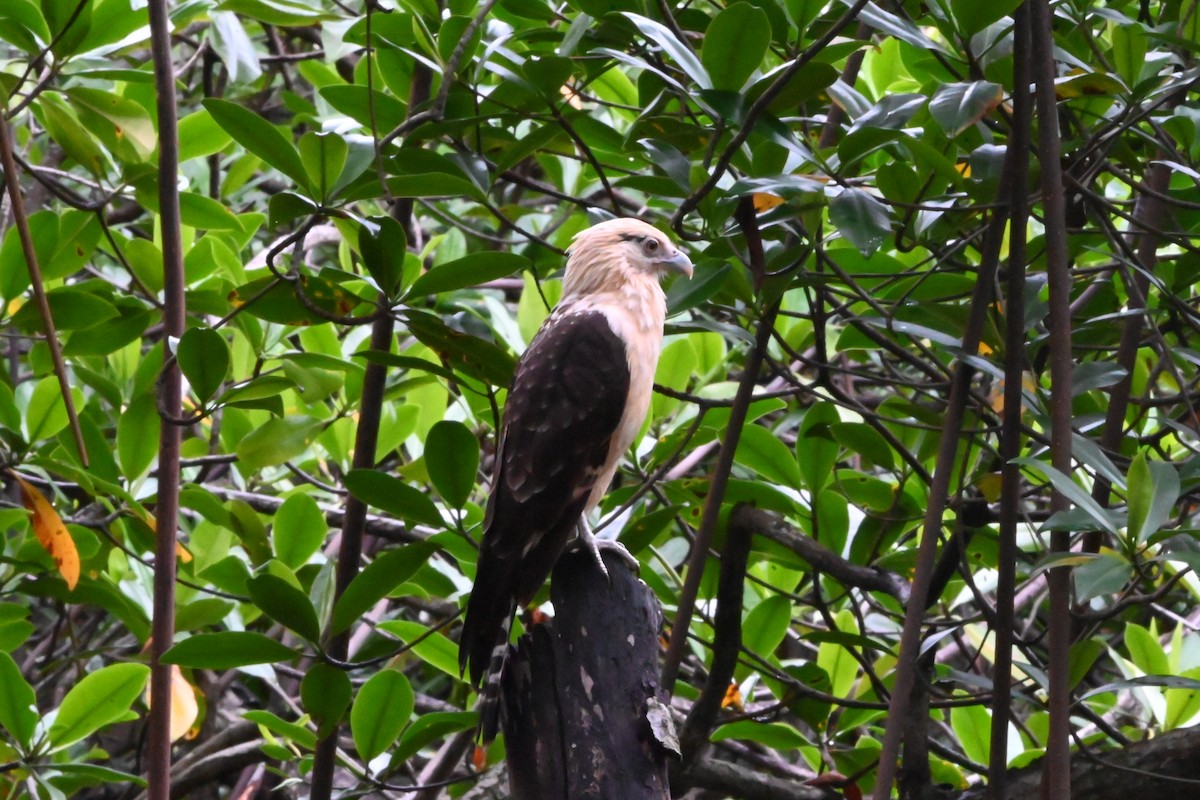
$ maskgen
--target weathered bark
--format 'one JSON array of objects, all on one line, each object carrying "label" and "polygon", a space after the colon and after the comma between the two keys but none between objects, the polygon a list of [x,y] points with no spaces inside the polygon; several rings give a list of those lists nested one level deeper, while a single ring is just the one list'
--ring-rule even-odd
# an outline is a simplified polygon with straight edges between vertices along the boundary
[{"label": "weathered bark", "polygon": [[551,593],[556,615],[551,621],[533,626],[521,639],[505,670],[503,681],[503,722],[512,797],[518,800],[562,800],[584,798],[599,800],[664,800],[668,797],[667,753],[660,741],[666,698],[658,682],[659,639],[662,616],[656,597],[617,555],[605,552],[604,560],[612,582],[604,578],[588,553],[570,552],[561,558],[552,575]]},{"label": "weathered bark", "polygon": [[[1200,726],[1173,731],[1117,750],[1098,750],[1072,753],[1070,775],[1071,797],[1092,800],[1130,800],[1134,798],[1152,798],[1156,800],[1193,800],[1200,795]],[[1024,800],[1037,797],[1043,763],[1039,761],[1025,768],[1009,772],[1004,800]],[[961,794],[960,800],[973,800],[985,796],[982,789]]]}]

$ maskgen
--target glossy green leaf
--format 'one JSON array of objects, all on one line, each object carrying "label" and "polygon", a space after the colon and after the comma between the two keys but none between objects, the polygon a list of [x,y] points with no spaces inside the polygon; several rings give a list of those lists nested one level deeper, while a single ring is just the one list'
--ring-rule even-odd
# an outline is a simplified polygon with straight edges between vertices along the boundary
[{"label": "glossy green leaf", "polygon": [[8,42],[31,54],[36,53],[50,42],[50,32],[38,6],[31,0],[12,0],[0,5],[0,40]]},{"label": "glossy green leaf", "polygon": [[999,84],[983,81],[946,84],[938,88],[929,103],[929,110],[934,119],[948,136],[955,136],[969,128],[1000,105],[1004,97],[1003,89]]},{"label": "glossy green leaf", "polygon": [[179,129],[180,161],[185,162],[194,158],[201,158],[220,152],[228,146],[232,139],[216,122],[206,109],[201,108],[179,119]]},{"label": "glossy green leaf", "polygon": [[395,477],[375,470],[354,470],[347,474],[344,480],[347,489],[357,498],[392,515],[410,522],[441,528],[445,525],[441,513],[429,497],[414,487]]},{"label": "glossy green leaf", "polygon": [[1124,642],[1130,659],[1140,670],[1149,675],[1155,674],[1162,675],[1171,672],[1167,656],[1162,645],[1158,640],[1147,628],[1132,622],[1126,624],[1124,635]]},{"label": "glossy green leaf", "polygon": [[229,135],[249,152],[302,186],[307,186],[308,175],[296,147],[273,125],[254,112],[241,105],[221,99],[210,98],[204,101],[204,106],[216,121]]},{"label": "glossy green leaf", "polygon": [[[26,641],[34,631],[34,625],[28,620],[29,609],[18,603],[0,602],[0,652],[11,652]],[[10,509],[11,519],[7,521],[0,519],[0,524],[13,525],[25,518],[25,511],[18,509]]]},{"label": "glossy green leaf", "polygon": [[405,545],[377,556],[369,565],[352,580],[334,606],[329,628],[331,634],[336,635],[344,631],[357,621],[371,608],[415,573],[437,549],[437,545],[426,540]]},{"label": "glossy green leaf", "polygon": [[715,89],[740,91],[763,62],[771,41],[771,28],[767,13],[748,2],[738,2],[726,7],[712,19],[705,34],[700,55],[701,61]]},{"label": "glossy green leaf", "polygon": [[1048,464],[1037,459],[1021,457],[1013,460],[1013,462],[1030,468],[1047,477],[1057,491],[1061,493],[1074,504],[1102,529],[1113,534],[1117,533],[1114,521],[1110,513],[1099,505],[1090,495],[1067,476]]},{"label": "glossy green leaf", "polygon": [[476,484],[480,458],[478,441],[468,428],[460,422],[444,420],[432,426],[426,438],[424,454],[426,467],[431,481],[444,500],[453,507],[461,509],[469,498]]},{"label": "glossy green leaf", "polygon": [[359,756],[364,762],[368,762],[388,749],[407,725],[414,706],[414,694],[408,681],[400,671],[388,668],[378,672],[364,683],[354,700],[350,718],[352,736]]},{"label": "glossy green leaf", "polygon": [[977,763],[986,764],[989,760],[991,736],[991,716],[985,707],[978,705],[956,706],[950,709],[950,723],[966,756]]},{"label": "glossy green leaf", "polygon": [[833,470],[840,448],[832,433],[832,426],[841,420],[835,405],[821,401],[806,412],[798,432],[796,447],[796,453],[805,485],[810,491],[822,489],[833,478]]},{"label": "glossy green leaf", "polygon": [[274,554],[283,563],[294,570],[305,564],[321,547],[329,531],[324,515],[313,498],[305,494],[294,494],[286,499],[276,512],[271,534],[271,541]]},{"label": "glossy green leaf", "polygon": [[743,623],[743,645],[746,649],[759,655],[766,657],[773,653],[784,639],[791,624],[792,602],[790,598],[783,595],[772,595],[759,602],[746,616]]},{"label": "glossy green leaf", "polygon": [[403,763],[425,747],[454,733],[472,729],[478,724],[478,715],[474,712],[447,711],[422,713],[402,735],[392,757],[392,763]]},{"label": "glossy green leaf", "polygon": [[301,682],[300,693],[304,709],[312,716],[318,727],[317,736],[322,738],[335,730],[351,701],[352,691],[351,681],[345,670],[340,669],[325,663],[317,663],[307,670]]},{"label": "glossy green leaf", "polygon": [[252,431],[238,443],[236,450],[240,466],[248,470],[254,470],[283,463],[304,453],[320,431],[321,421],[307,417],[296,416],[270,419],[260,427]]},{"label": "glossy green leaf", "polygon": [[774,750],[790,750],[808,746],[810,742],[800,731],[788,724],[775,722],[759,722],[751,720],[744,720],[720,725],[710,737],[710,741],[717,742],[727,740],[736,740],[756,742]]},{"label": "glossy green leaf", "polygon": [[185,331],[178,344],[176,354],[179,366],[190,385],[197,398],[203,403],[213,396],[227,377],[230,366],[230,357],[228,345],[224,337],[218,332],[210,328],[194,327]]},{"label": "glossy green leaf", "polygon": [[261,574],[247,581],[247,589],[254,604],[268,616],[311,642],[316,642],[320,637],[320,627],[315,610],[307,596],[301,591],[284,579],[272,574]]},{"label": "glossy green leaf", "polygon": [[648,41],[660,48],[667,54],[699,89],[713,89],[713,83],[703,64],[687,44],[682,41],[667,27],[661,23],[637,14],[626,12],[624,14],[636,25]]},{"label": "glossy green leaf", "polygon": [[800,488],[802,480],[799,464],[788,447],[778,437],[775,433],[759,425],[747,425],[743,430],[735,454],[735,460],[767,480],[794,488]]},{"label": "glossy green leaf", "polygon": [[424,662],[457,680],[461,678],[458,666],[458,646],[444,635],[428,628],[420,623],[403,620],[392,620],[379,624],[380,630],[393,634],[406,644],[410,645],[412,651]]},{"label": "glossy green leaf", "polygon": [[[950,8],[961,32],[966,35],[970,36],[982,30],[989,25],[1000,20],[1014,11],[1020,4],[1022,0],[997,0],[986,2],[979,2],[975,0],[950,0]],[[986,763],[986,759],[979,763]]]},{"label": "glossy green leaf", "polygon": [[1149,461],[1142,451],[1132,461],[1128,475],[1128,531],[1134,542],[1144,542],[1164,526],[1171,515],[1180,494],[1181,488],[1178,472],[1171,464],[1160,461]]},{"label": "glossy green leaf", "polygon": [[174,645],[162,657],[163,662],[195,668],[222,670],[251,665],[290,661],[299,655],[296,651],[262,634],[248,631],[223,631],[221,632],[196,634]]},{"label": "glossy green leaf", "polygon": [[0,652],[0,724],[23,749],[27,749],[31,744],[39,715],[36,706],[36,697],[33,689],[21,674],[19,667],[7,652]]},{"label": "glossy green leaf", "polygon": [[339,134],[308,132],[303,135],[298,144],[298,152],[308,178],[308,184],[314,197],[323,200],[328,200],[345,165],[348,151],[347,143]]},{"label": "glossy green leaf", "polygon": [[64,697],[48,733],[48,739],[53,746],[62,747],[80,740],[107,725],[125,719],[133,703],[143,691],[150,674],[149,666],[136,663],[119,663],[104,667],[83,677]]},{"label": "glossy green leaf", "polygon": [[359,227],[358,247],[366,269],[381,290],[390,297],[395,297],[405,284],[405,264],[407,253],[407,236],[401,224],[391,217],[374,217]]},{"label": "glossy green leaf", "polygon": [[529,260],[519,254],[502,252],[477,253],[434,267],[416,279],[409,289],[409,296],[435,294],[475,286],[494,280],[512,275],[531,266]]},{"label": "glossy green leaf", "polygon": [[122,472],[126,478],[132,481],[142,477],[157,457],[161,431],[161,419],[158,413],[156,397],[152,394],[144,394],[135,399],[120,416],[117,426],[117,453]]},{"label": "glossy green leaf", "polygon": [[1115,553],[1102,553],[1095,555],[1089,560],[1075,567],[1073,574],[1077,600],[1082,603],[1101,596],[1114,594],[1122,590],[1134,575],[1134,567],[1126,559]]},{"label": "glossy green leaf", "polygon": [[865,256],[873,254],[882,244],[891,231],[890,215],[886,206],[864,189],[849,188],[844,190],[830,201],[829,210],[830,221],[838,228],[839,232]]}]

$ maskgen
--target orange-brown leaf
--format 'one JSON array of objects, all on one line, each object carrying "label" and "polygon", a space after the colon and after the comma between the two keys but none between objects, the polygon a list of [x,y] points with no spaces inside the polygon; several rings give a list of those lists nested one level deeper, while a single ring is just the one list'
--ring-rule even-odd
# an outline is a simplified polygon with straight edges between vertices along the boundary
[{"label": "orange-brown leaf", "polygon": [[754,208],[757,213],[762,213],[783,204],[786,201],[781,197],[769,193],[757,192],[753,194],[753,202]]},{"label": "orange-brown leaf", "polygon": [[38,489],[14,473],[10,473],[20,485],[23,503],[32,513],[31,519],[36,537],[54,561],[58,570],[65,581],[69,589],[74,589],[80,577],[80,558],[74,542],[59,515],[50,503]]},{"label": "orange-brown leaf", "polygon": [[731,682],[728,687],[724,696],[721,702],[721,708],[732,707],[739,712],[744,710],[744,702],[737,683]]}]

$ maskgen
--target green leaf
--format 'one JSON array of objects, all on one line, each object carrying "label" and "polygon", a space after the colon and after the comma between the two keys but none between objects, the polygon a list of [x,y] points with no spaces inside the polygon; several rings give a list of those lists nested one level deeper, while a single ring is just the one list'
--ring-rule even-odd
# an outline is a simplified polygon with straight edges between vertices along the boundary
[{"label": "green leaf", "polygon": [[275,513],[271,536],[272,547],[276,557],[294,571],[304,565],[320,548],[328,533],[329,527],[322,512],[313,498],[305,494],[296,494],[287,498]]},{"label": "green leaf", "polygon": [[426,466],[431,482],[446,502],[456,508],[463,508],[476,484],[480,458],[478,440],[462,422],[443,420],[432,427],[426,437],[424,455]]},{"label": "green leaf", "polygon": [[966,756],[977,763],[986,764],[989,758],[991,737],[991,717],[987,709],[981,706],[958,706],[950,708],[950,723]]},{"label": "green leaf", "polygon": [[[56,377],[52,375],[42,379],[35,385],[29,400],[25,415],[25,421],[28,441],[32,443],[51,438],[64,428],[69,421],[60,385]],[[74,397],[76,408],[80,408],[82,395]]]},{"label": "green leaf", "polygon": [[50,31],[37,5],[30,0],[10,0],[0,5],[0,39],[8,42],[31,54],[35,53],[50,43]]},{"label": "green leaf", "polygon": [[1147,628],[1131,622],[1126,625],[1124,640],[1130,659],[1140,670],[1148,675],[1161,675],[1171,672],[1168,658],[1162,645],[1155,636]]},{"label": "green leaf", "polygon": [[826,402],[819,402],[806,412],[800,426],[797,437],[796,450],[797,458],[806,487],[811,491],[819,490],[828,484],[833,475],[833,470],[840,448],[831,431],[833,425],[838,423],[840,419],[837,409],[833,404]]},{"label": "green leaf", "polygon": [[894,466],[894,457],[892,448],[876,429],[864,423],[834,423],[828,427],[834,438],[844,446],[860,455],[870,464],[886,470],[891,470]]},{"label": "green leaf", "polygon": [[1098,554],[1076,567],[1073,573],[1078,602],[1085,602],[1095,597],[1112,594],[1120,591],[1134,575],[1133,564],[1115,553]]},{"label": "green leaf", "polygon": [[[33,624],[28,620],[29,610],[21,604],[0,602],[0,651],[10,652],[25,642],[34,630]],[[9,527],[26,518],[26,513],[24,509],[9,509],[9,520],[0,519],[0,524]]]},{"label": "green leaf", "polygon": [[117,454],[123,475],[129,480],[137,480],[143,476],[157,457],[161,433],[161,420],[158,413],[156,398],[153,393],[147,393],[135,398],[120,416],[117,426]]},{"label": "green leaf", "polygon": [[0,723],[20,746],[24,750],[28,749],[32,741],[39,715],[36,706],[36,697],[33,689],[22,675],[18,666],[7,652],[0,652]]},{"label": "green leaf", "polygon": [[[60,287],[47,292],[46,296],[56,328],[61,331],[82,330],[97,326],[119,316],[119,312],[115,305],[86,288]],[[41,330],[43,323],[36,303],[26,303],[12,318],[13,325],[26,331]]]},{"label": "green leaf", "polygon": [[1035,458],[1022,457],[1013,459],[1013,463],[1029,467],[1047,477],[1051,482],[1054,488],[1084,512],[1103,530],[1113,534],[1117,533],[1115,524],[1109,512],[1102,508],[1089,494],[1076,484],[1069,477],[1053,467]]},{"label": "green leaf", "polygon": [[71,744],[84,738],[103,727],[126,717],[134,700],[142,693],[150,672],[148,665],[133,663],[120,663],[108,666],[87,675],[65,695],[48,734],[49,742],[57,748]]},{"label": "green leaf", "polygon": [[307,670],[301,683],[300,694],[304,709],[311,715],[318,726],[317,736],[323,738],[336,729],[351,701],[352,689],[350,678],[345,671],[325,663],[317,663]]},{"label": "green leaf", "polygon": [[404,733],[392,756],[392,764],[405,762],[425,747],[454,733],[474,728],[478,722],[478,715],[474,712],[442,712],[422,713]]},{"label": "green leaf", "polygon": [[178,133],[180,150],[179,157],[181,162],[218,153],[230,144],[232,139],[216,122],[206,109],[199,109],[180,119]]},{"label": "green leaf", "polygon": [[40,112],[40,118],[51,138],[62,147],[67,156],[98,177],[104,174],[106,160],[99,146],[78,118],[75,112],[54,93],[47,92],[42,94],[34,108]]},{"label": "green leaf", "polygon": [[378,629],[392,634],[411,646],[411,651],[427,664],[458,680],[461,678],[458,666],[458,646],[445,636],[431,630],[420,623],[403,620],[392,620],[380,624]]},{"label": "green leaf", "polygon": [[277,128],[254,112],[239,104],[210,97],[202,103],[217,123],[236,141],[248,151],[302,186],[308,186],[308,174],[297,150],[289,139],[282,134]]},{"label": "green leaf", "polygon": [[867,191],[859,188],[847,188],[831,200],[829,206],[830,221],[838,228],[839,232],[865,256],[870,256],[879,248],[891,230],[891,222],[888,208]]},{"label": "green leaf", "polygon": [[315,610],[307,596],[289,582],[273,574],[261,574],[247,581],[247,589],[254,604],[267,615],[310,642],[317,642],[320,637],[320,627]]},{"label": "green leaf", "polygon": [[[979,2],[979,0],[951,0],[950,5],[954,18],[958,24],[959,31],[966,36],[971,36],[993,23],[1012,13],[1020,4],[1022,0],[988,0],[988,2]],[[980,763],[986,763],[986,758]]]},{"label": "green leaf", "polygon": [[315,749],[317,742],[315,733],[306,726],[285,720],[273,713],[263,710],[246,711],[242,716],[247,720],[261,726],[271,732],[309,750]]},{"label": "green leaf", "polygon": [[416,279],[409,289],[408,296],[417,296],[435,294],[475,286],[513,274],[531,267],[530,261],[520,254],[501,252],[484,252],[474,254],[434,267]]},{"label": "green leaf", "polygon": [[323,201],[329,200],[338,177],[346,163],[348,148],[346,141],[337,133],[319,133],[310,131],[304,134],[299,141],[298,148],[299,155],[309,180],[308,185],[311,189],[313,196]]},{"label": "green leaf", "polygon": [[207,402],[226,379],[230,365],[230,355],[228,345],[223,336],[212,328],[196,327],[186,330],[179,341],[176,354],[179,366],[201,403]]},{"label": "green leaf", "polygon": [[706,31],[700,56],[702,64],[712,80],[713,88],[720,90],[740,91],[763,62],[769,48],[771,39],[771,26],[767,14],[761,9],[747,2],[738,2],[727,7],[712,19]]},{"label": "green leaf", "polygon": [[150,115],[141,104],[112,93],[94,88],[76,87],[68,90],[67,95],[78,109],[85,112],[80,117],[81,121],[87,122],[88,112],[98,116],[114,127],[115,149],[119,152],[129,148],[126,160],[145,161],[157,149],[158,135]]},{"label": "green leaf", "polygon": [[488,341],[452,329],[436,316],[411,310],[404,317],[412,334],[422,343],[443,357],[448,366],[465,374],[494,386],[506,387],[510,384],[517,361],[507,351]]},{"label": "green leaf", "polygon": [[743,430],[735,454],[735,460],[771,482],[799,489],[803,483],[799,465],[790,450],[775,433],[759,425],[747,425]]},{"label": "green leaf", "polygon": [[713,83],[702,62],[693,52],[688,45],[678,39],[672,31],[664,25],[656,21],[634,13],[623,12],[639,29],[645,38],[659,47],[673,59],[676,63],[700,89],[713,89]]},{"label": "green leaf", "polygon": [[1171,464],[1159,461],[1149,462],[1143,450],[1132,460],[1128,475],[1128,531],[1134,542],[1141,543],[1161,529],[1171,515],[1180,495],[1181,487],[1177,471]]},{"label": "green leaf", "polygon": [[764,658],[769,658],[783,640],[791,624],[792,602],[790,598],[782,595],[771,595],[760,602],[747,614],[743,623],[743,644],[746,649]]},{"label": "green leaf", "polygon": [[1004,95],[1003,88],[998,84],[985,81],[946,84],[939,87],[929,102],[930,114],[948,136],[956,136],[969,128],[1000,105]]},{"label": "green leaf", "polygon": [[351,471],[344,478],[345,487],[357,498],[392,515],[410,522],[441,528],[445,524],[441,514],[431,499],[416,488],[393,476],[374,470],[360,469]]},{"label": "green leaf", "polygon": [[423,541],[408,544],[380,555],[352,580],[334,606],[329,629],[330,635],[336,635],[346,630],[367,611],[394,589],[409,579],[429,558],[438,548],[434,542]]},{"label": "green leaf", "polygon": [[750,720],[743,720],[722,725],[715,730],[709,739],[713,742],[728,740],[737,740],[757,742],[773,750],[791,750],[810,746],[811,742],[797,729],[784,723],[763,723]]},{"label": "green leaf", "polygon": [[237,444],[236,451],[240,467],[251,471],[283,463],[304,453],[322,428],[322,421],[308,417],[296,416],[270,419],[260,427],[252,431]]},{"label": "green leaf", "polygon": [[366,269],[381,290],[390,298],[394,298],[403,287],[405,274],[404,268],[407,254],[407,237],[402,224],[390,217],[374,217],[359,227],[358,243],[359,251]]},{"label": "green leaf", "polygon": [[54,44],[51,51],[60,58],[74,54],[91,29],[93,2],[81,3],[77,0],[42,0],[42,10]]},{"label": "green leaf", "polygon": [[404,675],[396,670],[388,668],[383,670],[370,678],[360,689],[352,707],[350,717],[351,731],[359,757],[365,762],[369,762],[390,747],[408,723],[414,707],[414,697],[412,689]]},{"label": "green leaf", "polygon": [[298,652],[260,633],[247,631],[223,631],[221,632],[196,634],[170,648],[162,657],[162,662],[195,668],[222,670],[251,665],[289,661],[299,656]]}]

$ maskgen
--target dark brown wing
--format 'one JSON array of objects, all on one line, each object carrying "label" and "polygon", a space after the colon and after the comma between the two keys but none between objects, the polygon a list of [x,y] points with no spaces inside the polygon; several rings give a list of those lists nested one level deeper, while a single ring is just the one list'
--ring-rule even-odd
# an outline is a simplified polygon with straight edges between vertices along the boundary
[{"label": "dark brown wing", "polygon": [[507,628],[517,603],[527,603],[545,581],[572,532],[609,451],[610,440],[619,423],[627,401],[630,379],[624,344],[600,312],[567,313],[553,316],[538,334],[519,362],[504,413],[501,438],[475,581],[467,609],[460,646],[460,668],[470,668],[472,682],[478,686],[495,646],[507,643]]}]

